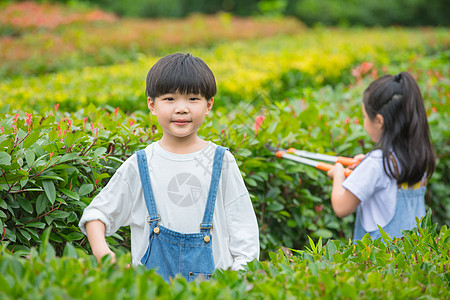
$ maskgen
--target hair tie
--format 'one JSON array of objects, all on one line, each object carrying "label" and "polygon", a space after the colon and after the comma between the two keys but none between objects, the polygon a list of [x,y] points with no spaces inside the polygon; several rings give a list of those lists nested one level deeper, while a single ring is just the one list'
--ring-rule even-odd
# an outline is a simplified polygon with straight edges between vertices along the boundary
[{"label": "hair tie", "polygon": [[394,80],[399,83],[400,83],[400,82],[402,78],[402,76],[400,72],[399,74],[398,74],[394,76]]}]

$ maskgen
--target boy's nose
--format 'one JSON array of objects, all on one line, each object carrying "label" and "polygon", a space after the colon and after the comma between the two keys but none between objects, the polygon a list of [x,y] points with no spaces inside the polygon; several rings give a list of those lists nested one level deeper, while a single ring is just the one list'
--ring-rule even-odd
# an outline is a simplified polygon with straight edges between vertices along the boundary
[{"label": "boy's nose", "polygon": [[181,102],[177,103],[175,111],[177,113],[187,113],[188,111],[188,105],[183,101],[179,101]]}]

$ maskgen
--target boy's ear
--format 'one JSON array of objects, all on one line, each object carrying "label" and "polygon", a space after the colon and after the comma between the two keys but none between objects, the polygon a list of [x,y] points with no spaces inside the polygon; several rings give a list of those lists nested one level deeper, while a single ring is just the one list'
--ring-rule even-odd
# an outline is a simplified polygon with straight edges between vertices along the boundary
[{"label": "boy's ear", "polygon": [[213,106],[214,101],[214,97],[211,97],[211,98],[207,100],[207,104],[206,111],[205,115],[208,115],[211,110]]},{"label": "boy's ear", "polygon": [[377,125],[378,125],[380,129],[383,129],[384,127],[384,118],[381,114],[377,114],[375,118],[375,121]]},{"label": "boy's ear", "polygon": [[153,115],[156,115],[155,104],[153,100],[149,97],[148,98],[148,107],[150,111],[151,111]]}]

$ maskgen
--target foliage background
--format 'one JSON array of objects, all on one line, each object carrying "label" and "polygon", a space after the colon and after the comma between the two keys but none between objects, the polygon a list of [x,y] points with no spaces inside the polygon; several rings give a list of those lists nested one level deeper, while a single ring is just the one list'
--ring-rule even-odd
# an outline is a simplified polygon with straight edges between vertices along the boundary
[{"label": "foliage background", "polygon": [[[72,1],[65,5],[4,2],[0,14],[0,105],[0,233],[2,245],[0,286],[11,287],[8,293],[14,295],[34,287],[25,285],[28,278],[53,285],[51,271],[34,279],[35,270],[45,262],[50,263],[56,275],[77,265],[87,276],[83,286],[90,286],[88,281],[113,282],[111,278],[122,278],[123,270],[107,269],[105,277],[97,277],[88,271],[98,266],[87,256],[89,245],[77,226],[83,210],[124,160],[147,144],[160,138],[161,130],[146,110],[144,88],[146,72],[159,57],[175,51],[190,52],[206,61],[215,73],[219,87],[213,112],[199,133],[205,138],[229,147],[239,163],[259,220],[263,263],[250,266],[249,286],[242,275],[228,271],[210,292],[214,295],[222,288],[221,282],[242,282],[230,288],[230,295],[238,295],[248,288],[257,295],[264,292],[255,286],[266,276],[265,288],[288,279],[290,292],[300,282],[322,293],[323,297],[335,293],[357,298],[346,284],[352,277],[346,264],[336,267],[328,254],[334,247],[322,252],[322,245],[335,246],[364,280],[358,289],[371,288],[370,293],[382,288],[376,284],[382,280],[396,286],[404,281],[391,281],[395,268],[405,268],[400,274],[409,278],[404,297],[417,295],[419,286],[432,296],[440,295],[442,285],[448,281],[448,232],[450,201],[448,189],[450,163],[449,102],[449,36],[447,27],[336,28],[319,26],[309,28],[295,18],[267,17],[240,18],[224,12],[214,15],[194,15],[178,20],[151,20],[122,18],[96,9],[79,1]],[[373,79],[386,73],[394,74],[406,70],[417,78],[423,94],[433,140],[438,158],[437,169],[429,184],[426,206],[434,210],[430,217],[441,234],[431,233],[422,248],[413,246],[420,238],[415,236],[411,242],[399,241],[402,251],[387,243],[365,241],[361,244],[348,242],[352,234],[353,215],[340,220],[333,214],[329,201],[330,181],[325,174],[312,168],[277,159],[265,147],[266,143],[285,148],[292,147],[318,152],[351,156],[369,151],[373,145],[363,130],[360,108],[362,91]],[[200,293],[203,284],[190,286],[180,279],[173,290],[160,281],[158,290],[151,290],[144,279],[154,276],[141,270],[124,271],[128,279],[144,273],[141,280],[132,289],[155,293]],[[129,228],[124,228],[107,240],[112,248],[120,254],[129,250]],[[282,246],[297,249],[306,248],[313,257],[302,254],[289,265],[282,254],[269,254]],[[66,283],[49,291],[65,297],[76,290],[67,283],[75,280],[65,277]],[[267,7],[266,14],[289,7],[284,1],[273,1],[279,6]],[[423,257],[428,246],[435,250],[437,255]],[[430,272],[431,276],[419,278],[412,275]],[[338,273],[337,277],[329,278],[330,270]],[[274,296],[284,288],[271,289]],[[32,264],[21,258],[30,255]],[[32,248],[40,245],[39,255]],[[360,275],[376,270],[375,275]],[[311,244],[308,236],[319,242]],[[70,258],[54,258],[65,254]],[[326,287],[319,282],[330,282]],[[435,256],[438,262],[429,262]]]},{"label": "foliage background", "polygon": [[222,11],[241,16],[269,15],[274,16],[294,16],[308,25],[317,24],[347,26],[355,25],[364,26],[389,26],[393,25],[410,26],[448,26],[450,22],[450,9],[447,0],[381,0],[375,1],[353,0],[211,0],[207,1],[201,0],[168,0],[164,1],[150,0],[56,0],[52,1],[77,6],[94,6],[120,15],[129,17],[176,18],[185,17],[193,13],[214,14]]}]

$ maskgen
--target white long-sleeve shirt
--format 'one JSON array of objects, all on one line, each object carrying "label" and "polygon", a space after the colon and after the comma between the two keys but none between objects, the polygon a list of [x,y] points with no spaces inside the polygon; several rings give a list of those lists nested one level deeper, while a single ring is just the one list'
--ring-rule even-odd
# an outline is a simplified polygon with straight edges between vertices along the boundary
[{"label": "white long-sleeve shirt", "polygon": [[[161,218],[159,225],[183,233],[199,233],[209,190],[214,155],[217,145],[211,142],[203,149],[197,152],[188,154],[176,154],[166,151],[156,141],[145,148],[157,211]],[[240,270],[244,264],[260,257],[259,234],[257,221],[249,195],[233,155],[227,150],[224,158],[213,218],[212,246],[215,268]],[[100,220],[105,224],[107,236],[113,234],[122,226],[130,226],[132,264],[138,265],[149,244],[149,225],[147,221],[148,213],[142,189],[136,155],[132,155],[116,172],[109,182],[85,209],[79,224],[81,231],[86,234],[85,223],[94,220]]]}]

